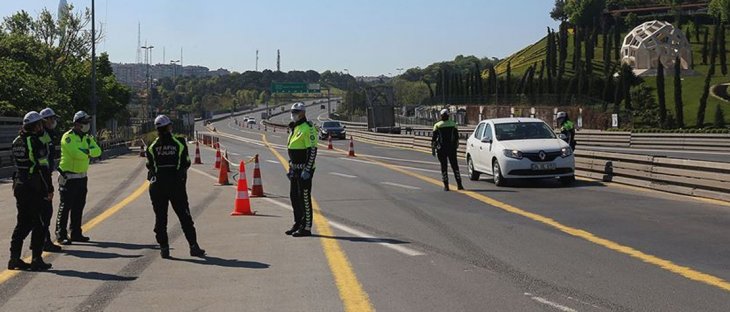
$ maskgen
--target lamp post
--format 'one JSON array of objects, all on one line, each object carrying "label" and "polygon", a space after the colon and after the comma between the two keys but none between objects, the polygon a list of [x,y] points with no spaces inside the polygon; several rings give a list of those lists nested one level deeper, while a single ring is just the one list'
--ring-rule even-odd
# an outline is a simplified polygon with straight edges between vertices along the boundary
[{"label": "lamp post", "polygon": [[155,47],[153,46],[143,46],[140,48],[145,49],[145,57],[147,62],[146,67],[146,74],[147,104],[147,109],[145,109],[145,118],[149,118],[148,114],[148,110],[150,101],[151,86],[150,71],[150,66],[151,50]]},{"label": "lamp post", "polygon": [[91,114],[92,120],[91,127],[91,131],[92,137],[96,135],[97,108],[96,85],[96,64],[95,43],[96,39],[95,32],[95,1],[93,0],[91,2],[91,19],[92,32],[91,30],[92,53],[91,68],[92,66],[91,79]]},{"label": "lamp post", "polygon": [[173,77],[176,77],[176,64],[181,62],[179,61],[181,60],[171,60],[170,63],[172,65],[173,69]]}]

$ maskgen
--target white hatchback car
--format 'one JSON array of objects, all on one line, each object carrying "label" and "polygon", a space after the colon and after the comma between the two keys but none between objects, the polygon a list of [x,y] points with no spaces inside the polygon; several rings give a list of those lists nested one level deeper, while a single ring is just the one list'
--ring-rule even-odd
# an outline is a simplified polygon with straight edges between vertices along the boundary
[{"label": "white hatchback car", "polygon": [[497,186],[503,186],[511,179],[543,179],[558,178],[565,186],[575,182],[575,161],[573,152],[569,145],[557,136],[551,128],[544,121],[533,118],[502,118],[482,121],[467,141],[466,158],[470,179],[476,181],[482,173],[492,175],[494,182]]}]

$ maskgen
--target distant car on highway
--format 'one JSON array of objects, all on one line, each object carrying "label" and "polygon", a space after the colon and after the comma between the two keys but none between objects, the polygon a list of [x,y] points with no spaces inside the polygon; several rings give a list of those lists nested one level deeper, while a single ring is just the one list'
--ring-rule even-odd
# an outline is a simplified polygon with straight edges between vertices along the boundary
[{"label": "distant car on highway", "polygon": [[571,185],[575,180],[575,161],[572,149],[565,141],[561,140],[547,124],[541,120],[533,118],[503,118],[482,121],[467,140],[466,157],[470,180],[478,180],[481,174],[491,174],[496,186],[504,186],[512,179],[550,179],[558,178],[563,185]]},{"label": "distant car on highway", "polygon": [[256,119],[251,117],[252,118],[247,118],[246,123],[249,124],[255,125],[256,123]]},{"label": "distant car on highway", "polygon": [[319,138],[323,140],[328,138],[328,136],[339,139],[346,139],[346,132],[345,127],[340,122],[336,121],[325,121],[320,128],[319,134]]}]

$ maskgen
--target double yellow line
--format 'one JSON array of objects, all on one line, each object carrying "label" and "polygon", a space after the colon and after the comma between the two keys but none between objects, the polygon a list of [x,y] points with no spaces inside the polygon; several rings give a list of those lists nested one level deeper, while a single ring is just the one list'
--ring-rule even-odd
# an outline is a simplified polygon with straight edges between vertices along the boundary
[{"label": "double yellow line", "polygon": [[[337,240],[326,237],[334,237],[333,232],[328,221],[322,214],[317,202],[313,197],[314,222],[320,235],[324,236],[320,240],[331,271],[333,274],[345,311],[362,312],[374,311],[373,307],[366,292],[365,292],[354,271],[347,257],[337,241]],[[290,170],[287,160],[277,151],[273,147],[269,142],[265,134],[262,134],[263,141],[272,153],[279,161],[286,171]]]}]

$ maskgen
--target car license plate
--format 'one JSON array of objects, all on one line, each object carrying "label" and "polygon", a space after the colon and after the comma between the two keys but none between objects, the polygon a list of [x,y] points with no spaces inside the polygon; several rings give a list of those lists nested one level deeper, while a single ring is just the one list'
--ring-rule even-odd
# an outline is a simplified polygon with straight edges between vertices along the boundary
[{"label": "car license plate", "polygon": [[541,164],[532,164],[532,170],[538,171],[545,170],[554,170],[556,169],[556,165],[553,163],[543,163]]}]

